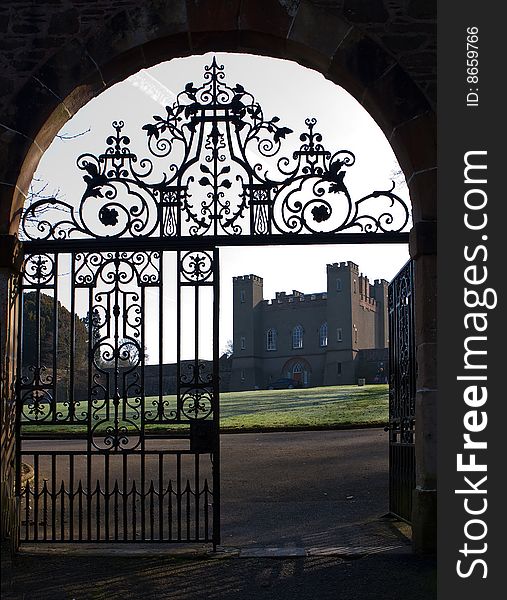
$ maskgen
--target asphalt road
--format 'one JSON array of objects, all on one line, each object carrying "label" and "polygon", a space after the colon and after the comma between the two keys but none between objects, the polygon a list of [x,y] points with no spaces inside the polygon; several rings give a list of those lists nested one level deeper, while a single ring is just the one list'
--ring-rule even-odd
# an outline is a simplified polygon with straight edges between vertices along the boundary
[{"label": "asphalt road", "polygon": [[354,523],[364,524],[385,514],[388,509],[388,435],[381,429],[222,435],[222,544],[236,547],[253,546],[333,546],[342,543],[345,535],[350,535],[349,526]]}]

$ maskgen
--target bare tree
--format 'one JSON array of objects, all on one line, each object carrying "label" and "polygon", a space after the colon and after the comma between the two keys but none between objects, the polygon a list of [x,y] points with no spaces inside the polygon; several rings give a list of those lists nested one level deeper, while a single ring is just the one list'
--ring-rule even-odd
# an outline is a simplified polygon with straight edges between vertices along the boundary
[{"label": "bare tree", "polygon": [[[52,222],[57,220],[57,215],[63,213],[68,215],[71,211],[70,206],[65,202],[65,198],[63,193],[59,187],[51,189],[49,182],[37,177],[33,177],[25,201],[22,212],[22,218],[26,226],[36,226],[38,222],[45,219]],[[57,134],[56,138],[65,141],[71,140],[82,136],[90,132],[91,128],[84,130],[75,134],[65,133]],[[19,233],[22,240],[26,237],[21,226]]]},{"label": "bare tree", "polygon": [[391,180],[395,183],[397,188],[405,188],[407,187],[404,173],[403,172],[399,166],[397,166],[392,168],[390,176]]},{"label": "bare tree", "polygon": [[230,338],[226,343],[223,352],[228,358],[232,356],[233,354],[233,342]]}]

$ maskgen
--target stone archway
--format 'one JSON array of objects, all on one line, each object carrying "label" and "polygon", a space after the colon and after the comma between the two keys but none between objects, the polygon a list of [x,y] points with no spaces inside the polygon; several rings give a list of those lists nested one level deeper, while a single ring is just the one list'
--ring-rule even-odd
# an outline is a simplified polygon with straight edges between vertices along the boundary
[{"label": "stone archway", "polygon": [[280,373],[280,377],[284,377],[291,378],[298,382],[305,387],[310,384],[311,380],[312,369],[310,363],[303,357],[298,357],[296,358],[292,358],[287,361],[282,368]]},{"label": "stone archway", "polygon": [[[17,249],[16,234],[20,210],[38,161],[64,122],[92,98],[111,85],[143,68],[174,57],[216,50],[246,52],[290,59],[320,72],[350,92],[376,120],[393,147],[406,178],[413,203],[413,227],[409,252],[416,263],[417,421],[421,424],[417,444],[417,485],[413,522],[416,549],[433,550],[436,542],[436,247],[436,158],[434,96],[434,10],[426,3],[411,3],[406,7],[387,7],[387,3],[346,2],[322,7],[308,1],[267,0],[223,3],[218,10],[211,0],[192,2],[177,0],[162,5],[154,0],[139,6],[132,0],[125,0],[120,7],[111,8],[106,1],[87,12],[85,7],[60,8],[32,7],[19,11],[4,38],[12,68],[7,68],[2,123],[2,159],[0,179],[0,294],[2,303],[0,347],[2,351],[2,410],[7,415],[6,428],[12,427],[9,414],[15,357],[16,317],[9,302],[15,283]],[[7,435],[7,447],[2,449],[3,481],[8,481],[14,440]],[[36,15],[38,25],[26,28],[26,22]]]}]

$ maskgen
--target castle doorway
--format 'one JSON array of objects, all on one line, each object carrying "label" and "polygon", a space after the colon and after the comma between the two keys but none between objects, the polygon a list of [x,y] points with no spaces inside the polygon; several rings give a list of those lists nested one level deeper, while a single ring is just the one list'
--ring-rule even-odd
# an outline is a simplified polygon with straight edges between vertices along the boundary
[{"label": "castle doorway", "polygon": [[[123,121],[115,121],[103,151],[78,157],[86,189],[76,206],[62,199],[36,199],[26,208],[22,222],[24,262],[19,297],[20,327],[17,390],[18,421],[17,490],[21,500],[23,542],[199,542],[220,543],[220,507],[219,380],[218,367],[219,247],[232,246],[368,242],[408,243],[409,207],[392,187],[353,199],[343,179],[356,158],[349,150],[326,150],[314,119],[308,118],[293,157],[280,159],[278,180],[251,162],[249,143],[267,160],[278,153],[285,137],[292,131],[276,117],[266,118],[256,100],[239,84],[227,85],[224,68],[214,58],[205,68],[202,85],[187,84],[162,116],[157,115],[143,126],[151,158],[137,159]],[[159,382],[155,399],[147,394],[145,345],[149,329],[158,329]],[[171,401],[165,396],[163,343],[171,334],[176,342],[175,394]],[[165,295],[169,286],[176,290],[176,318],[172,334],[164,327]],[[311,370],[299,359],[288,371],[294,379],[308,386]],[[213,341],[208,360],[203,360],[200,329],[211,323]],[[31,462],[34,480],[22,482],[22,463]],[[192,360],[183,360],[182,344],[191,339]],[[203,315],[201,300],[208,293],[213,310]],[[158,296],[155,313],[147,300],[153,291]],[[173,261],[174,275],[164,266]],[[32,322],[33,336],[26,335]]]},{"label": "castle doorway", "polygon": [[292,379],[302,386],[307,386],[311,385],[311,375],[312,369],[309,361],[303,358],[294,358],[287,361],[283,366],[280,372],[280,377],[285,377],[289,379]]},{"label": "castle doorway", "polygon": [[[294,366],[292,370],[292,376],[295,381],[302,384],[307,382],[305,379],[303,375],[305,372],[302,367],[301,363],[297,362]],[[306,380],[307,380],[307,372],[306,374]]]}]

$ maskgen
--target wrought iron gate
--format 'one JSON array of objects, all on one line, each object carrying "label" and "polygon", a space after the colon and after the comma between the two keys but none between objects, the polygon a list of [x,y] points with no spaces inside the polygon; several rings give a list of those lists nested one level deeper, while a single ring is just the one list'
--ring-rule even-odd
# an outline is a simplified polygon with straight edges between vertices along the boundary
[{"label": "wrought iron gate", "polygon": [[414,262],[409,260],[388,287],[390,372],[389,383],[389,455],[390,465],[389,470],[390,512],[406,521],[411,522],[412,497],[415,486],[415,406],[416,372],[414,329]]},{"label": "wrought iron gate", "polygon": [[[85,186],[81,198],[73,202],[53,198],[37,200],[25,207],[20,228],[25,258],[20,287],[20,336],[17,387],[17,493],[21,500],[21,539],[27,541],[199,541],[220,543],[219,498],[218,246],[371,242],[408,243],[409,206],[390,188],[353,199],[343,179],[354,163],[354,154],[347,150],[327,151],[313,119],[307,119],[292,157],[276,157],[291,129],[281,126],[279,117],[266,118],[260,105],[242,85],[227,86],[224,68],[214,61],[205,68],[201,87],[189,82],[162,116],[156,115],[143,128],[150,158],[137,159],[123,121],[115,121],[103,153],[82,155],[76,160]],[[164,361],[168,343],[175,344],[175,371]],[[170,323],[167,295],[175,289],[176,318]],[[203,349],[200,331],[212,322],[209,349]],[[23,477],[24,464],[33,466],[33,477]],[[207,293],[209,310],[207,316],[201,300]],[[146,341],[155,339],[148,349],[150,361],[145,356]]]},{"label": "wrought iron gate", "polygon": [[[27,254],[22,285],[20,371],[18,380],[20,416],[20,476],[24,464],[33,468],[32,478],[18,481],[21,499],[21,541],[152,542],[219,542],[218,337],[214,336],[211,348],[202,348],[200,329],[207,321],[218,329],[218,250],[165,252],[156,250],[128,251],[116,250],[97,252],[84,249],[70,253]],[[146,364],[145,347],[148,328],[158,331],[158,357],[164,357],[168,340],[174,340],[177,358],[175,373],[166,373],[163,359],[154,368]],[[167,295],[174,292],[176,303],[176,322],[167,323]],[[190,334],[192,360],[182,360],[183,340]],[[211,313],[207,315],[200,298],[207,292]],[[199,358],[207,349],[210,360],[204,361]]]}]

